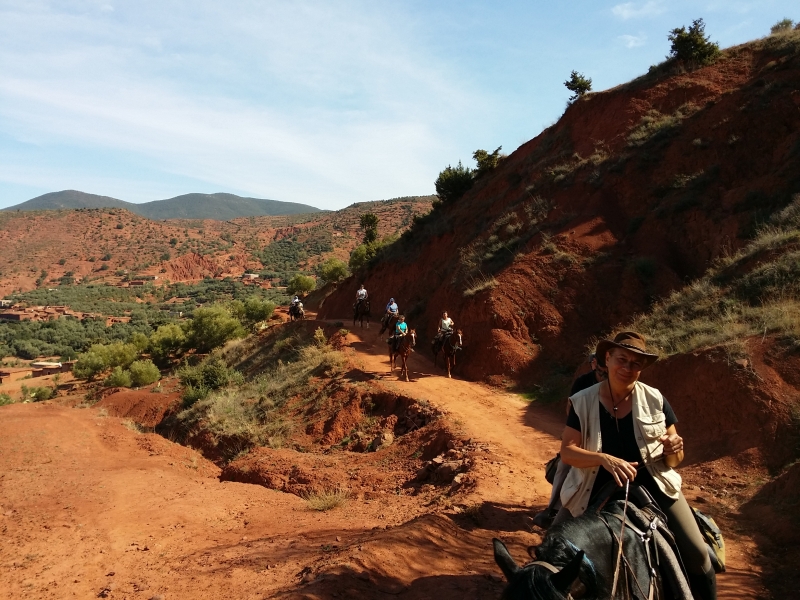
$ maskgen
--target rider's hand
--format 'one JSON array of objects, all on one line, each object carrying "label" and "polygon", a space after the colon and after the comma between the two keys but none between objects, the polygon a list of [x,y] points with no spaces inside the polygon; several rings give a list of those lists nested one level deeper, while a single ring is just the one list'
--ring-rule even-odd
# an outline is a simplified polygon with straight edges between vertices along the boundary
[{"label": "rider's hand", "polygon": [[606,454],[601,454],[601,466],[611,473],[618,486],[623,487],[626,481],[633,481],[636,477],[638,462],[630,463],[622,459]]},{"label": "rider's hand", "polygon": [[666,434],[660,437],[659,440],[663,445],[663,451],[665,455],[672,455],[683,451],[683,438],[676,433],[671,434]]}]

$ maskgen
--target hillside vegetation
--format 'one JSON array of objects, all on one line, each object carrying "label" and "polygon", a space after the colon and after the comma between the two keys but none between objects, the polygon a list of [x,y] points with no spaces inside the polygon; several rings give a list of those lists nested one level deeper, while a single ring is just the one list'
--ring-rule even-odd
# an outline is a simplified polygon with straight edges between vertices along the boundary
[{"label": "hillside vegetation", "polygon": [[83,209],[52,211],[0,212],[0,294],[90,282],[115,284],[140,277],[155,277],[172,282],[197,282],[207,278],[237,277],[246,272],[256,273],[283,286],[297,273],[313,274],[320,263],[333,256],[347,262],[350,251],[360,242],[359,216],[366,210],[378,214],[381,236],[398,234],[410,226],[413,218],[430,210],[432,197],[413,197],[357,204],[335,212],[298,215],[248,217],[225,221],[209,220],[185,220],[151,221],[123,209]]},{"label": "hillside vegetation", "polygon": [[[561,120],[475,178],[468,191],[455,201],[444,201],[375,258],[357,280],[366,282],[372,297],[395,297],[417,331],[431,332],[441,311],[447,309],[466,332],[461,374],[496,382],[539,382],[557,372],[569,376],[584,354],[587,342],[631,321],[631,315],[649,313],[658,301],[683,288],[687,281],[710,282],[726,290],[724,278],[737,271],[740,251],[771,236],[765,226],[790,204],[800,185],[800,32],[792,30],[722,51],[711,64],[690,66],[676,59],[668,60],[634,81],[603,92],[584,94],[569,106]],[[355,278],[326,300],[324,316],[347,315]],[[735,292],[752,305],[761,284],[747,279]],[[739,334],[765,328],[757,319]],[[679,322],[661,328],[680,330]],[[697,336],[683,348],[702,342]],[[723,270],[725,258],[735,261]],[[770,287],[771,299],[781,295]],[[705,273],[713,267],[722,274]]]}]

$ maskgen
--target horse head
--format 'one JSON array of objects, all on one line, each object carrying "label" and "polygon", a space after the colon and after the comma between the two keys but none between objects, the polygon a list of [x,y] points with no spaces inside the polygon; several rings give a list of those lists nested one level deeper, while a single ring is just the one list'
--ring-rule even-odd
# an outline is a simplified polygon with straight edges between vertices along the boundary
[{"label": "horse head", "polygon": [[454,345],[455,348],[461,348],[463,344],[462,334],[463,336],[462,330],[458,329],[455,336],[456,338],[456,342]]},{"label": "horse head", "polygon": [[506,600],[566,600],[572,598],[579,598],[585,590],[578,577],[584,558],[584,552],[580,549],[563,569],[559,569],[543,561],[535,561],[520,568],[511,556],[506,546],[499,539],[493,539],[495,561],[501,569],[506,577],[508,584],[501,597]]},{"label": "horse head", "polygon": [[410,329],[408,335],[410,337],[411,341],[410,346],[414,347],[416,344],[416,333],[415,329]]}]

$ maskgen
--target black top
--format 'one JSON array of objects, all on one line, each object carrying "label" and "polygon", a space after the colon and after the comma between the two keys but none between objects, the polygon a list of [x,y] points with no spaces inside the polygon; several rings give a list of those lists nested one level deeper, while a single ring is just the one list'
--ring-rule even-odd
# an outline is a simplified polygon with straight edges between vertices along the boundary
[{"label": "black top", "polygon": [[569,395],[572,396],[583,390],[593,386],[598,383],[594,371],[590,371],[582,375],[577,378],[574,382],[571,390]]},{"label": "black top", "polygon": [[[662,508],[667,508],[673,501],[662,492],[653,479],[652,475],[644,468],[635,435],[632,412],[617,421],[601,403],[599,412],[602,446],[600,451],[628,462],[638,462],[638,472],[634,483],[645,487]],[[606,483],[613,480],[613,476],[605,468],[599,468],[597,476],[590,497],[590,504],[594,502],[598,493]],[[679,421],[666,398],[664,398],[663,412],[665,416],[665,425],[668,428]],[[581,422],[573,407],[571,405],[566,425],[581,432]]]}]

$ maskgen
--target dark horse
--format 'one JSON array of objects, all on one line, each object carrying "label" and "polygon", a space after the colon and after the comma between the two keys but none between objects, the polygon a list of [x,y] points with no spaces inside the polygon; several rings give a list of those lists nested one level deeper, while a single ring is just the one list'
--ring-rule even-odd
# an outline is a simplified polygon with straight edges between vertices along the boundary
[{"label": "dark horse", "polygon": [[402,363],[399,378],[405,378],[405,381],[409,381],[407,362],[408,357],[416,343],[416,333],[414,329],[410,329],[408,333],[397,341],[393,339],[390,343],[390,375],[395,367],[395,359],[400,356]]},{"label": "dark horse", "polygon": [[367,328],[369,328],[370,307],[370,303],[368,299],[364,299],[363,301],[358,301],[354,306],[354,310],[353,325],[355,327],[356,321],[360,321],[361,326],[363,329],[363,322],[365,317],[367,321]]},{"label": "dark horse", "polygon": [[290,305],[288,313],[292,321],[296,320],[300,320],[304,319],[304,309],[301,302],[294,305]]},{"label": "dark horse", "polygon": [[389,330],[390,331],[394,331],[394,328],[398,320],[398,314],[392,314],[387,318],[382,319],[382,326],[379,332],[379,335],[382,335],[385,331]]},{"label": "dark horse", "polygon": [[[634,598],[640,600],[669,598],[691,600],[692,596],[679,565],[669,574],[658,572],[658,566],[667,569],[669,551],[653,552],[653,546],[648,549],[627,523],[623,537],[623,556],[621,557],[616,590],[612,597],[612,590],[618,559],[618,540],[621,530],[622,500],[608,503],[601,513],[591,508],[578,518],[550,527],[541,545],[535,548],[535,561],[519,568],[500,539],[493,540],[495,560],[507,578],[508,584],[502,596],[505,600],[565,600],[570,598],[588,600],[612,600]],[[648,554],[652,555],[653,568],[649,565]]]},{"label": "dark horse", "polygon": [[454,333],[449,333],[444,336],[441,341],[437,342],[433,345],[434,362],[435,367],[439,351],[444,354],[446,365],[448,378],[451,378],[451,367],[456,365],[456,352],[462,348],[463,341],[462,336],[462,329]]}]

